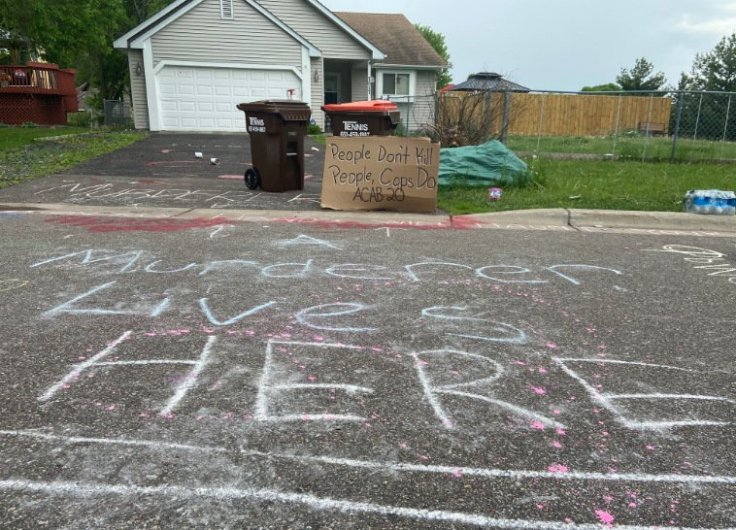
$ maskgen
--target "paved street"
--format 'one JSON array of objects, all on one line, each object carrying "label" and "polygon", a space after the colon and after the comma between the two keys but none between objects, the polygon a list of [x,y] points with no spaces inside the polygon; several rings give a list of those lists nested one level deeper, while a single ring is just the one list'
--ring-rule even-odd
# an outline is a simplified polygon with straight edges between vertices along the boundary
[{"label": "paved street", "polygon": [[415,528],[484,527],[523,529],[656,528],[730,528],[736,526],[734,304],[736,284],[736,237],[503,230],[401,229],[396,226],[355,228],[252,218],[245,222],[206,217],[159,220],[1,212],[0,299],[0,526],[4,528]]}]

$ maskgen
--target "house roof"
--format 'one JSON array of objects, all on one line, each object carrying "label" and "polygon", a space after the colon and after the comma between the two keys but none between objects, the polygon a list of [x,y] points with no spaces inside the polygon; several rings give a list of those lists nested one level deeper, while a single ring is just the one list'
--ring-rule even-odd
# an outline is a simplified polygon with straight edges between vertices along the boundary
[{"label": "house roof", "polygon": [[455,91],[483,91],[506,92],[530,92],[531,89],[510,81],[504,79],[500,74],[493,72],[479,72],[481,73],[471,74],[466,81],[456,85],[450,90]]},{"label": "house roof", "polygon": [[387,56],[380,62],[383,64],[440,68],[446,66],[444,59],[438,54],[408,19],[402,14],[359,13],[349,12],[336,12],[334,13],[381,50]]},{"label": "house roof", "polygon": [[[199,4],[203,0],[176,0],[148,19],[126,33],[114,41],[114,47],[119,49],[132,48],[142,48],[144,40],[180,16]],[[326,8],[318,0],[304,0],[327,18],[357,41],[370,50],[374,59],[383,59],[383,53],[363,36]],[[320,50],[262,6],[255,0],[243,0],[303,45],[308,49],[311,57],[321,57]]]}]

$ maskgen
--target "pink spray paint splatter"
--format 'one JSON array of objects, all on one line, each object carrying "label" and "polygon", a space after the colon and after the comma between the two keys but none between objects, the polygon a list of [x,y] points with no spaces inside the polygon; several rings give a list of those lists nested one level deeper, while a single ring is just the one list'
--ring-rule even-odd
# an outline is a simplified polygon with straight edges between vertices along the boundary
[{"label": "pink spray paint splatter", "polygon": [[569,472],[569,467],[563,464],[553,464],[549,466],[548,465],[547,471],[554,473],[565,473]]},{"label": "pink spray paint splatter", "polygon": [[600,509],[596,509],[595,512],[596,515],[601,522],[608,525],[612,524],[616,518],[612,514],[607,511]]},{"label": "pink spray paint splatter", "polygon": [[546,427],[545,426],[541,421],[536,420],[531,423],[531,427],[536,430],[545,430]]}]

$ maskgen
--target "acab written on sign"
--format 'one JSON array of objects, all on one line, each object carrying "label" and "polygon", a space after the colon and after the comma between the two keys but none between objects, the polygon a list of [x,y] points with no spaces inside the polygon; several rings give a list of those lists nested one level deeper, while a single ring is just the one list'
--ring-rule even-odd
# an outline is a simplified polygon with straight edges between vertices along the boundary
[{"label": "acab written on sign", "polygon": [[373,136],[369,137],[331,137],[327,140],[322,187],[321,207],[339,210],[391,210],[408,212],[431,213],[436,211],[440,146],[427,138],[404,138],[388,136]]}]

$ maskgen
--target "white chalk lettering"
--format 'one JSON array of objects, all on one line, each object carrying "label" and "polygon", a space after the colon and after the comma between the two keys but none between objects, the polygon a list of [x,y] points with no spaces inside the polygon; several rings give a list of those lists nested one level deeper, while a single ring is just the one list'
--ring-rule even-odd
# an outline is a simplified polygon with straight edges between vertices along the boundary
[{"label": "white chalk lettering", "polygon": [[71,300],[43,313],[44,317],[54,317],[60,314],[68,314],[98,316],[123,315],[135,315],[146,316],[154,318],[159,316],[170,306],[170,298],[165,299],[153,308],[117,309],[107,309],[90,307],[84,308],[75,308],[74,305],[82,300],[111,287],[117,283],[115,280],[96,287],[76,297]]},{"label": "white chalk lettering", "polygon": [[326,331],[345,332],[369,332],[376,331],[376,328],[362,327],[336,326],[320,325],[312,321],[327,318],[333,319],[339,317],[353,315],[371,308],[369,306],[359,303],[334,303],[314,306],[301,310],[295,315],[298,322],[310,328]]},{"label": "white chalk lettering", "polygon": [[226,320],[221,320],[214,316],[209,306],[208,299],[206,298],[201,298],[198,302],[203,313],[211,324],[218,326],[227,326],[235,324],[248,317],[276,304],[278,302],[270,301],[246,310],[237,315]]},{"label": "white chalk lettering", "polygon": [[[274,383],[286,379],[285,375],[289,370],[293,370],[293,363],[289,362],[278,363],[273,354],[274,346],[297,348],[311,348],[319,350],[323,356],[333,353],[338,354],[349,350],[358,351],[362,347],[338,344],[269,340],[266,349],[263,368],[258,387],[254,416],[256,420],[266,422],[323,421],[339,421],[356,422],[365,421],[365,417],[350,413],[300,412],[274,415],[270,413],[271,403],[281,395],[292,392],[314,390],[340,391],[349,395],[362,394],[373,394],[373,389],[365,386],[353,384],[283,383]],[[294,403],[300,403],[301,399],[294,399]]]},{"label": "white chalk lettering", "polygon": [[451,321],[482,322],[490,325],[483,328],[502,333],[497,336],[493,336],[459,333],[446,333],[449,335],[491,342],[517,344],[525,344],[527,341],[527,336],[524,331],[513,326],[502,322],[497,322],[483,317],[484,313],[478,313],[469,315],[465,313],[469,309],[465,306],[437,306],[433,307],[422,309],[422,316],[442,320]]},{"label": "white chalk lettering", "polygon": [[[455,423],[440,402],[438,395],[453,395],[483,402],[510,412],[517,416],[529,420],[538,421],[546,427],[564,428],[564,425],[543,415],[510,403],[484,395],[459,390],[494,382],[503,375],[503,368],[498,362],[481,355],[455,350],[445,349],[412,353],[415,363],[416,371],[424,392],[424,396],[430,404],[436,416],[446,429],[455,429]],[[435,385],[428,373],[432,364],[425,359],[437,356],[443,357],[452,356],[459,357],[465,362],[472,362],[487,366],[491,370],[489,375],[474,380],[448,384]]]}]

